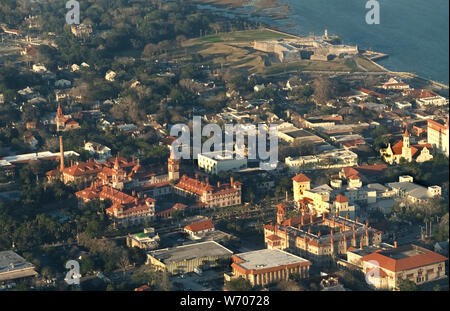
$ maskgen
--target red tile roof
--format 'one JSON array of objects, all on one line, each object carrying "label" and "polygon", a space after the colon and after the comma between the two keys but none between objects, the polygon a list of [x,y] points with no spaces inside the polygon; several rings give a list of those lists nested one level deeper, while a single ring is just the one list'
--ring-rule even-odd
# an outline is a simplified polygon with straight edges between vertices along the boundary
[{"label": "red tile roof", "polygon": [[76,177],[78,176],[89,175],[98,174],[102,169],[102,165],[98,164],[94,161],[88,160],[90,161],[79,163],[70,167],[68,167],[63,170],[63,174],[65,174]]},{"label": "red tile roof", "polygon": [[363,261],[367,261],[374,260],[379,263],[380,267],[393,272],[397,272],[421,267],[446,261],[447,258],[439,254],[424,248],[418,247],[414,245],[409,245],[404,247],[398,248],[399,253],[402,249],[409,250],[417,249],[419,253],[415,255],[406,256],[402,258],[398,259],[393,258],[388,255],[393,252],[395,253],[397,249],[387,251],[375,252],[371,254],[367,255],[362,258]]},{"label": "red tile roof", "polygon": [[275,235],[271,235],[267,237],[268,240],[275,241],[281,240],[281,238],[279,236]]},{"label": "red tile roof", "polygon": [[184,229],[193,232],[198,232],[210,229],[214,229],[214,225],[212,221],[208,219],[201,221],[192,223],[184,227]]},{"label": "red tile roof", "polygon": [[343,195],[339,194],[336,198],[335,201],[339,203],[344,203],[349,202],[348,198]]},{"label": "red tile roof", "polygon": [[309,182],[312,180],[305,175],[303,174],[299,174],[297,175],[296,176],[292,178],[292,180],[299,183]]}]

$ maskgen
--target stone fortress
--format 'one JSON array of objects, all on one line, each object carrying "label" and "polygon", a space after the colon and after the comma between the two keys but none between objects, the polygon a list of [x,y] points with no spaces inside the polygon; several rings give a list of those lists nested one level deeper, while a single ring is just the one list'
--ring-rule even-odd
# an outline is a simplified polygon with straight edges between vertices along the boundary
[{"label": "stone fortress", "polygon": [[349,46],[341,44],[335,44],[336,42],[340,43],[340,39],[336,36],[329,37],[326,29],[323,36],[317,36],[299,37],[295,39],[288,39],[265,41],[254,41],[254,49],[265,52],[274,54],[278,57],[279,61],[283,63],[296,61],[304,59],[323,61],[328,61],[340,56],[351,56],[359,54],[358,46]]}]

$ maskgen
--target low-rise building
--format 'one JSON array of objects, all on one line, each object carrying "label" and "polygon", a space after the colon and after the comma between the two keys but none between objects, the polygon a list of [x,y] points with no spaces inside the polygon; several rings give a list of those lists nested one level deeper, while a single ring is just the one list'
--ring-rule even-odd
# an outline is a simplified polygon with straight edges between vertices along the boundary
[{"label": "low-rise building", "polygon": [[32,277],[33,277],[39,274],[36,271],[34,266],[16,253],[12,251],[0,251],[0,284],[15,282]]},{"label": "low-rise building", "polygon": [[217,174],[224,171],[236,171],[247,168],[247,158],[243,156],[239,156],[234,153],[226,151],[220,151],[216,152],[210,152],[198,154],[198,167],[204,170],[208,173],[213,174]]},{"label": "low-rise building", "polygon": [[188,234],[192,239],[201,239],[207,232],[211,232],[215,230],[215,227],[213,222],[209,219],[204,220],[192,223],[184,227],[184,232]]},{"label": "low-rise building", "polygon": [[301,168],[306,169],[340,168],[343,167],[353,166],[358,164],[358,155],[353,151],[343,148],[341,149],[326,150],[319,154],[306,156],[300,156],[295,158],[289,157],[285,158],[285,164],[290,168],[295,171]]},{"label": "low-rise building", "polygon": [[234,278],[242,277],[250,282],[254,286],[263,286],[283,280],[289,280],[290,275],[297,275],[301,278],[307,278],[309,275],[309,269],[311,265],[311,262],[305,259],[278,249],[264,249],[238,254],[232,256],[232,275],[225,274],[225,280],[228,281]]},{"label": "low-rise building", "polygon": [[398,289],[400,283],[403,279],[407,279],[417,284],[422,284],[440,279],[446,277],[445,270],[445,262],[448,258],[429,250],[413,244],[376,251],[366,255],[361,258],[361,269],[367,276],[369,281],[373,287],[380,289]]},{"label": "low-rise building", "polygon": [[423,89],[418,89],[420,90],[407,90],[403,92],[403,95],[410,96],[412,96],[420,107],[425,107],[431,105],[440,106],[447,105],[447,99],[444,97],[432,91]]},{"label": "low-rise building", "polygon": [[149,264],[160,270],[166,271],[172,274],[175,274],[192,272],[201,266],[202,270],[208,267],[212,267],[216,265],[218,259],[230,259],[233,253],[233,252],[214,241],[207,241],[205,242],[196,243],[170,248],[160,249],[148,252],[147,255],[147,264]]},{"label": "low-rise building", "polygon": [[435,197],[440,197],[442,193],[441,186],[431,186],[427,188],[417,184],[413,183],[413,177],[409,176],[399,176],[399,182],[394,182],[386,184],[393,192],[396,197],[401,198],[405,198],[408,202],[413,203],[423,203]]},{"label": "low-rise building", "polygon": [[104,145],[94,142],[86,142],[84,146],[84,150],[88,151],[91,155],[96,156],[101,159],[105,159],[104,160],[108,159],[112,157],[110,148]]},{"label": "low-rise building", "polygon": [[132,235],[132,234],[128,235],[126,240],[128,248],[129,247],[137,247],[143,249],[150,250],[158,248],[160,240],[159,234],[155,233],[155,228],[144,228],[144,232]]}]

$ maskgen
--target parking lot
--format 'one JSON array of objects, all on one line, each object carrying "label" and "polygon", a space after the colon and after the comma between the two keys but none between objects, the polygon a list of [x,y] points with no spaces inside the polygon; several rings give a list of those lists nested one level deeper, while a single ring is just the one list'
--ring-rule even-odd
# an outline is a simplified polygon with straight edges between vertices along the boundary
[{"label": "parking lot", "polygon": [[210,291],[221,290],[223,283],[223,272],[216,271],[212,270],[207,270],[202,273],[202,275],[198,275],[195,273],[189,273],[187,274],[174,276],[171,281],[175,286],[177,290],[182,291]]}]

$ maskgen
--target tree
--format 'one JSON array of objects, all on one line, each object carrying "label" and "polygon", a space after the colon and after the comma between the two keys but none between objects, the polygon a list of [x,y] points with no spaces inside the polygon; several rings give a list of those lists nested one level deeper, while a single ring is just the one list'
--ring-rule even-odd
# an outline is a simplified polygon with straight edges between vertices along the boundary
[{"label": "tree", "polygon": [[418,289],[417,285],[412,281],[407,279],[404,279],[400,281],[398,287],[400,291],[417,291]]},{"label": "tree", "polygon": [[323,76],[319,76],[321,77],[316,78],[313,83],[314,95],[315,100],[318,105],[324,105],[327,101],[331,99],[334,94],[335,87],[333,83],[329,78]]},{"label": "tree", "polygon": [[303,291],[305,290],[294,281],[292,280],[283,280],[279,282],[278,281],[277,287],[279,290],[284,291]]},{"label": "tree", "polygon": [[227,290],[234,291],[250,291],[252,290],[252,286],[250,282],[249,281],[244,279],[241,277],[237,278],[230,280],[232,281],[226,282],[225,287]]}]

